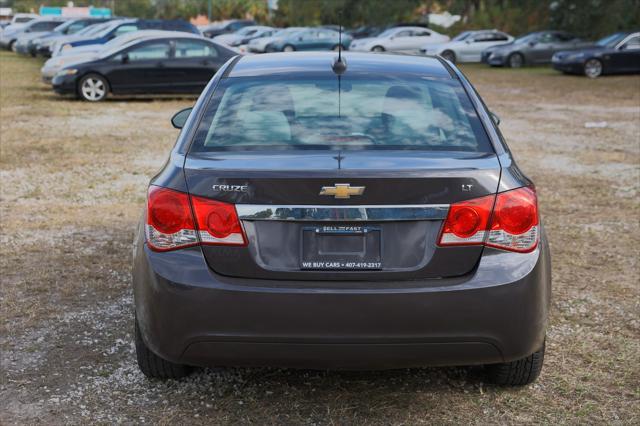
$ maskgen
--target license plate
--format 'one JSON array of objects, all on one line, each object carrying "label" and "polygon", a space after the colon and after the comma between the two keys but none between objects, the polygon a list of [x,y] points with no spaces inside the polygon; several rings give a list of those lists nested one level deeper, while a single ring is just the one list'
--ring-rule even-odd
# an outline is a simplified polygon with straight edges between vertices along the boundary
[{"label": "license plate", "polygon": [[369,226],[337,225],[322,225],[324,226],[306,227],[302,229],[301,260],[300,268],[306,270],[378,270],[382,268],[381,249],[381,232],[380,228]]}]

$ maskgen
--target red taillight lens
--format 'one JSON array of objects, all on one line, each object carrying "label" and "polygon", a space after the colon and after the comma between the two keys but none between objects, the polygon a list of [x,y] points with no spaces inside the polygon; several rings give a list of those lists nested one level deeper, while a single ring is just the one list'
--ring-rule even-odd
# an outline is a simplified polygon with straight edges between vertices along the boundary
[{"label": "red taillight lens", "polygon": [[524,187],[499,194],[452,204],[442,229],[439,246],[466,245],[477,245],[482,244],[507,250],[521,252],[530,252],[537,246],[538,238],[538,219],[537,198],[534,190],[528,187]]},{"label": "red taillight lens", "polygon": [[166,251],[200,244],[245,245],[245,239],[234,205],[198,197],[191,197],[191,202],[188,194],[155,186],[150,186],[148,194],[147,215],[145,230],[148,246],[155,251]]},{"label": "red taillight lens", "polygon": [[150,247],[157,251],[163,251],[190,246],[198,243],[188,195],[183,193],[151,185],[148,192],[146,232],[147,241]]},{"label": "red taillight lens", "polygon": [[245,241],[241,225],[236,212],[235,206],[233,205],[199,197],[192,197],[192,202],[201,240],[203,244],[217,244],[244,245]]},{"label": "red taillight lens", "polygon": [[538,245],[538,228],[539,222],[538,215],[537,198],[534,190],[528,187],[524,187],[498,194],[488,238],[486,245],[519,252],[530,252]]},{"label": "red taillight lens", "polygon": [[495,196],[492,195],[476,199],[452,204],[450,208],[441,233],[440,241],[440,245],[444,246],[451,245],[472,245],[483,244],[495,198]]}]

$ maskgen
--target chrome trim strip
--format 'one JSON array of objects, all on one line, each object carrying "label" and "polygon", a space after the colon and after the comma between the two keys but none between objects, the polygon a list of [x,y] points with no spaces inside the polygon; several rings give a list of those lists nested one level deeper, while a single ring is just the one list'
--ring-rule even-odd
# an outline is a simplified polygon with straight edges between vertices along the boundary
[{"label": "chrome trim strip", "polygon": [[237,213],[240,219],[253,221],[264,220],[291,221],[399,221],[422,220],[440,220],[445,219],[450,206],[445,204],[421,205],[366,205],[344,206],[310,205],[266,205],[236,204]]}]

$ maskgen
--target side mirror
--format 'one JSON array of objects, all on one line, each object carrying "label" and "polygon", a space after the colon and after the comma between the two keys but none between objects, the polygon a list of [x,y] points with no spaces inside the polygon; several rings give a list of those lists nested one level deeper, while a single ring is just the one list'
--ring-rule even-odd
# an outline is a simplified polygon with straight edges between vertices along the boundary
[{"label": "side mirror", "polygon": [[182,129],[186,122],[193,108],[194,107],[189,107],[184,109],[183,109],[178,112],[172,117],[171,122],[174,128],[178,129]]},{"label": "side mirror", "polygon": [[489,114],[491,118],[497,127],[499,125],[501,121],[499,116],[496,114],[490,111],[489,110]]},{"label": "side mirror", "polygon": [[121,58],[121,62],[124,64],[128,63],[129,61],[129,57],[128,53],[123,53]]},{"label": "side mirror", "polygon": [[527,44],[532,47],[536,45],[538,43],[535,41],[531,41]]}]

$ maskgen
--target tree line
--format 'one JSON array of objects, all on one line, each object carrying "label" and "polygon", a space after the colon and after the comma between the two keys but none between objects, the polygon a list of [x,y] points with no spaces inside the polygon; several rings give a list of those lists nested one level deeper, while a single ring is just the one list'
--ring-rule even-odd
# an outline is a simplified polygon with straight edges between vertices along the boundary
[{"label": "tree line", "polygon": [[[143,18],[186,19],[199,15],[207,15],[210,7],[213,20],[250,17],[262,23],[279,26],[303,26],[325,24],[341,24],[348,28],[352,28],[364,25],[384,26],[399,22],[415,22],[428,23],[428,14],[448,11],[452,14],[462,16],[462,20],[449,29],[435,28],[451,35],[466,29],[498,28],[516,35],[520,35],[530,31],[545,29],[556,29],[569,31],[585,37],[595,38],[620,30],[631,30],[640,28],[640,0],[278,0],[278,11],[268,11],[267,0],[75,0],[74,5],[81,6],[110,7],[117,16],[133,16]],[[67,6],[68,0],[0,0],[0,6],[14,7],[18,11],[37,10],[42,3],[51,6]]]}]

